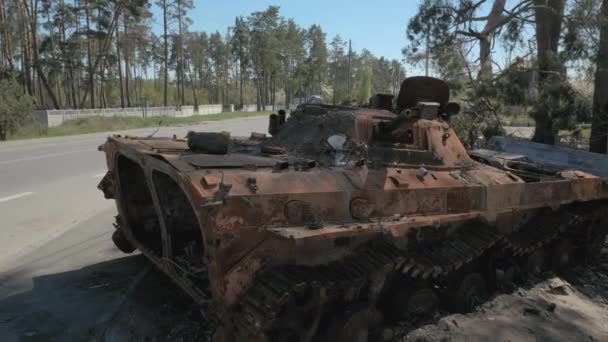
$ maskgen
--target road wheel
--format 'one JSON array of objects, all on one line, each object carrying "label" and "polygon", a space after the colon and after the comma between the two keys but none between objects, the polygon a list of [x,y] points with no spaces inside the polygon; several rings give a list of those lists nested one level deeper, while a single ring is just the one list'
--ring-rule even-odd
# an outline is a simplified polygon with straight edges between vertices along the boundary
[{"label": "road wheel", "polygon": [[586,241],[586,245],[584,247],[585,256],[588,263],[592,263],[598,260],[601,256],[602,250],[606,244],[606,238],[608,231],[608,220],[605,219],[603,213],[598,213],[592,220],[587,231]]},{"label": "road wheel", "polygon": [[327,297],[326,288],[311,286],[297,293],[283,309],[273,327],[261,340],[281,342],[309,342],[314,341],[319,329],[324,311],[324,307]]},{"label": "road wheel", "polygon": [[566,271],[575,263],[575,247],[570,240],[566,239],[559,239],[554,245],[552,251],[553,255],[551,265],[554,272],[558,273]]},{"label": "road wheel", "polygon": [[115,245],[118,249],[124,253],[129,254],[135,251],[136,248],[130,243],[124,234],[121,230],[117,229],[112,235],[112,240]]},{"label": "road wheel", "polygon": [[529,255],[525,261],[525,270],[528,275],[536,276],[540,276],[543,272],[547,271],[547,260],[546,253],[542,247]]},{"label": "road wheel", "polygon": [[361,305],[357,307],[348,308],[341,313],[337,313],[330,327],[326,341],[337,342],[364,342],[377,340],[374,336],[382,322],[382,316],[380,312],[375,309]]},{"label": "road wheel", "polygon": [[454,300],[455,308],[458,312],[466,313],[471,311],[478,305],[486,301],[489,296],[487,290],[486,283],[483,276],[479,273],[470,273],[463,278],[455,294]]},{"label": "road wheel", "polygon": [[420,286],[409,289],[405,288],[400,292],[396,294],[392,297],[391,307],[391,311],[398,319],[403,321],[410,320],[417,318],[425,318],[432,317],[438,309],[440,300],[436,293],[429,287]]}]

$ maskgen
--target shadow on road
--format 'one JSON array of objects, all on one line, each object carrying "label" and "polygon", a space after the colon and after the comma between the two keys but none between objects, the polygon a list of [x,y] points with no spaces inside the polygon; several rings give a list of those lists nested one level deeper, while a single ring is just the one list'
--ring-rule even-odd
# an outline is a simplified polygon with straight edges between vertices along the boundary
[{"label": "shadow on road", "polygon": [[149,264],[143,256],[135,255],[102,262],[71,271],[33,277],[31,280],[23,276],[24,270],[15,273],[0,275],[0,334],[2,341],[90,341],[91,334],[100,321],[124,302],[124,295],[134,275]]}]

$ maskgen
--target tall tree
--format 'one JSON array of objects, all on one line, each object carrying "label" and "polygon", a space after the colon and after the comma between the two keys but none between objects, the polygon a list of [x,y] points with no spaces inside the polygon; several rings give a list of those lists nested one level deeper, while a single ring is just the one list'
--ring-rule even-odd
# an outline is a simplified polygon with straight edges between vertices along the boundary
[{"label": "tall tree", "polygon": [[608,153],[608,64],[608,0],[602,0],[600,16],[600,29],[598,49],[596,61],[596,67],[594,87],[592,123],[590,142],[590,151],[604,154]]},{"label": "tall tree", "polygon": [[556,116],[560,107],[560,98],[564,90],[564,83],[566,75],[563,62],[558,54],[565,0],[535,0],[536,39],[537,47],[538,73],[538,84],[540,92],[539,102],[533,114],[536,123],[533,141],[548,144],[555,144],[557,133],[555,122]]},{"label": "tall tree", "polygon": [[364,68],[361,77],[362,80],[358,99],[359,103],[363,105],[367,104],[371,97],[372,93],[372,87],[373,69],[369,66]]},{"label": "tall tree", "polygon": [[216,103],[226,104],[227,91],[226,87],[226,83],[228,75],[228,67],[227,63],[229,59],[229,47],[219,32],[216,32],[211,35],[209,39],[210,55],[215,75],[216,87],[216,92],[215,97]]},{"label": "tall tree", "polygon": [[275,6],[270,6],[267,10],[260,12],[254,12],[248,18],[248,22],[251,32],[250,47],[252,63],[252,70],[255,77],[256,94],[258,109],[264,109],[270,104],[272,80],[277,77],[276,72],[279,66],[280,47],[277,33],[282,19],[279,14],[279,8]]},{"label": "tall tree", "polygon": [[166,106],[168,105],[168,94],[169,72],[169,48],[168,44],[169,40],[169,26],[170,8],[170,4],[171,4],[169,0],[158,0],[157,5],[161,8],[162,12],[163,20],[163,61],[163,105]]},{"label": "tall tree", "polygon": [[190,20],[187,15],[188,11],[193,10],[193,4],[192,0],[175,0],[174,6],[175,8],[173,15],[174,19],[177,21],[178,29],[177,35],[175,40],[176,44],[177,56],[176,71],[178,83],[178,95],[179,105],[183,105],[185,101],[185,74],[186,76],[185,67],[184,42],[184,37],[190,24]]},{"label": "tall tree", "polygon": [[339,35],[337,35],[332,39],[330,56],[331,60],[331,66],[333,83],[332,96],[332,103],[334,104],[338,103],[341,97],[339,90],[340,82],[342,81],[341,76],[342,76],[341,69],[345,61],[345,56],[344,51],[345,47],[345,43]]},{"label": "tall tree", "polygon": [[327,48],[325,40],[326,36],[319,25],[312,25],[308,31],[309,48],[308,57],[308,64],[310,65],[312,86],[312,91],[320,95],[323,93],[322,85],[325,79],[327,63]]},{"label": "tall tree", "polygon": [[282,33],[281,38],[281,53],[280,58],[283,67],[281,72],[282,74],[281,81],[283,84],[285,99],[285,104],[289,104],[292,100],[295,93],[302,89],[302,76],[306,74],[304,62],[305,58],[305,51],[303,42],[305,33],[297,24],[293,19],[289,19],[283,22],[281,29]]},{"label": "tall tree", "polygon": [[238,62],[239,68],[239,108],[243,108],[244,104],[244,88],[245,78],[249,64],[250,57],[249,54],[249,37],[250,35],[249,28],[245,19],[239,16],[235,19],[235,23],[233,30],[231,45],[231,51]]}]

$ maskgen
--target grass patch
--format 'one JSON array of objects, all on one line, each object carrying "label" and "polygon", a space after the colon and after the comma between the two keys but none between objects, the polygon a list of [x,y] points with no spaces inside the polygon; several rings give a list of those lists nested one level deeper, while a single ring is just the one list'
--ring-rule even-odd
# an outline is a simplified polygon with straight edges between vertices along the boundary
[{"label": "grass patch", "polygon": [[227,120],[228,119],[243,118],[260,116],[270,114],[270,112],[231,112],[208,115],[196,115],[189,117],[151,117],[147,118],[135,117],[107,117],[95,116],[79,118],[74,120],[67,121],[59,127],[45,128],[35,125],[24,126],[8,138],[9,140],[26,139],[45,137],[54,137],[83,134],[152,127],[162,126],[190,125],[202,122]]},{"label": "grass patch", "polygon": [[590,139],[591,133],[591,129],[589,128],[582,128],[579,133],[576,133],[571,130],[560,130],[559,132],[559,136],[573,136],[577,135],[578,138],[587,140]]}]

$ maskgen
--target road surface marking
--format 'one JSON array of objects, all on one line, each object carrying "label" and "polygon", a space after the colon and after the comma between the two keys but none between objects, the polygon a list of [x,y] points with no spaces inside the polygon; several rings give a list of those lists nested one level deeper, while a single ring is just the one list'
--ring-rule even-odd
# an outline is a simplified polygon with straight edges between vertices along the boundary
[{"label": "road surface marking", "polygon": [[[9,152],[15,152],[28,150],[53,149],[53,148],[60,149],[66,145],[81,146],[85,144],[91,143],[92,145],[96,143],[102,142],[106,139],[99,137],[93,138],[88,137],[85,139],[73,139],[57,141],[45,141],[46,138],[36,139],[30,139],[5,143],[0,141],[0,153]],[[55,139],[54,137],[49,139]]]},{"label": "road surface marking", "polygon": [[6,202],[20,198],[31,195],[34,193],[32,192],[23,192],[25,193],[21,193],[6,197],[0,198],[0,203]]},{"label": "road surface marking", "polygon": [[104,172],[102,173],[96,174],[91,177],[93,178],[100,178],[106,175],[106,172]]},{"label": "road surface marking", "polygon": [[94,150],[90,149],[82,149],[84,150],[80,150],[58,153],[50,154],[46,154],[37,156],[21,158],[17,159],[2,161],[0,161],[0,165],[17,163],[18,162],[36,160],[54,157],[57,157],[72,154],[86,152],[90,152]]}]

